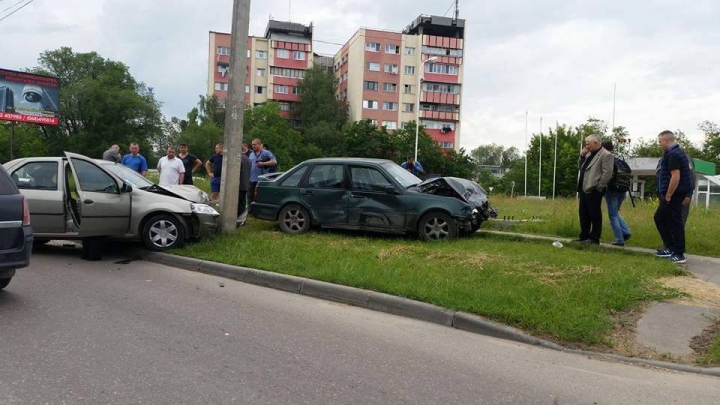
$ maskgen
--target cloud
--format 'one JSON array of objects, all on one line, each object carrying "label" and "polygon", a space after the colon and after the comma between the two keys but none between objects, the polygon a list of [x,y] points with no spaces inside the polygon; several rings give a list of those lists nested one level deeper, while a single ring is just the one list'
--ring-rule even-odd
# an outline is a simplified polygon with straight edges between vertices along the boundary
[{"label": "cloud", "polygon": [[[482,2],[460,1],[461,18],[466,19],[466,59],[462,114],[462,147],[471,148],[492,142],[525,148],[525,110],[529,111],[529,131],[538,133],[541,115],[545,129],[557,122],[576,126],[592,116],[611,122],[613,114],[613,85],[617,84],[615,123],[627,127],[633,139],[647,138],[666,128],[684,130],[693,141],[702,140],[696,124],[706,119],[720,121],[717,107],[720,103],[720,28],[715,21],[720,12],[720,1],[696,0],[691,6],[677,0],[653,0],[588,2],[515,0],[511,1],[490,0]],[[63,2],[38,0],[2,23],[4,31],[13,33],[0,46],[3,68],[22,69],[35,66],[40,52],[68,45],[81,52],[95,50],[103,56],[126,63],[135,77],[154,88],[167,116],[184,116],[206,90],[208,31],[230,31],[232,0],[67,0]],[[400,31],[420,14],[442,15],[452,3],[423,0],[315,0],[293,1],[289,11],[287,0],[257,0],[252,3],[250,33],[262,37],[269,16],[285,21],[290,11],[293,21],[315,25],[315,39],[343,44],[362,26]],[[332,55],[340,47],[317,41],[315,51]]]}]

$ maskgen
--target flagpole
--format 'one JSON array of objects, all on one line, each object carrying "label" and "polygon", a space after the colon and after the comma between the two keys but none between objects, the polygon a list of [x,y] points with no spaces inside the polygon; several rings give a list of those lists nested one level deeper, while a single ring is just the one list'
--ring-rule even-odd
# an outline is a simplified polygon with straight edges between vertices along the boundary
[{"label": "flagpole", "polygon": [[524,187],[525,193],[525,198],[527,198],[528,166],[528,154],[529,150],[528,139],[528,112],[526,109],[526,116],[525,137],[525,148],[526,146],[525,155],[525,189]]},{"label": "flagpole", "polygon": [[553,200],[555,199],[556,189],[556,180],[557,158],[557,154],[558,132],[558,126],[556,122],[555,138],[554,155],[553,181]]},{"label": "flagpole", "polygon": [[541,197],[541,191],[542,169],[542,142],[543,138],[542,117],[540,117],[540,134],[539,141],[540,139],[539,154],[539,163],[538,184],[538,197]]}]

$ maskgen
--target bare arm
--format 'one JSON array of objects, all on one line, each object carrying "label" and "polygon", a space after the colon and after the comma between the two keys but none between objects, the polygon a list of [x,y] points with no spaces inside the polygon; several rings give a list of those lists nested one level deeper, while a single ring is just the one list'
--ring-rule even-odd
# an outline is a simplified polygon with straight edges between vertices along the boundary
[{"label": "bare arm", "polygon": [[184,180],[185,173],[180,173],[179,182],[179,184],[183,184]]},{"label": "bare arm", "polygon": [[680,170],[675,169],[677,170],[671,170],[671,176],[667,192],[665,198],[668,203],[676,191],[676,190],[681,178],[680,171]]},{"label": "bare arm", "polygon": [[195,172],[201,165],[202,167],[202,161],[200,159],[196,159],[195,164],[192,170],[192,172]]},{"label": "bare arm", "polygon": [[212,178],[214,177],[212,172],[211,165],[210,160],[206,161],[205,166],[206,171],[209,177]]}]

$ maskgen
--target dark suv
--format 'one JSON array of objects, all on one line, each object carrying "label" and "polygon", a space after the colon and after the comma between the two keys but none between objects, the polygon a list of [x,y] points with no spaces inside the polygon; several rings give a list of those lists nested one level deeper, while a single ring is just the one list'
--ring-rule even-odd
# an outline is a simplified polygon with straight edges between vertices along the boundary
[{"label": "dark suv", "polygon": [[0,290],[6,287],[15,274],[16,269],[28,266],[33,244],[33,232],[30,226],[30,214],[26,199],[19,191],[5,169],[0,164]]}]

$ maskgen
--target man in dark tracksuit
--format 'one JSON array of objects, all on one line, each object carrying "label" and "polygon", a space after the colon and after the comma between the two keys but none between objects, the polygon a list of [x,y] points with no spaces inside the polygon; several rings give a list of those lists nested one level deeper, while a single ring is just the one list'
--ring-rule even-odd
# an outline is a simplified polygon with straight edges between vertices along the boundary
[{"label": "man in dark tracksuit", "polygon": [[687,196],[693,192],[693,175],[690,170],[690,164],[687,156],[683,150],[675,141],[675,134],[670,131],[663,131],[658,136],[658,141],[664,152],[660,165],[660,170],[658,174],[658,191],[660,199],[658,208],[654,217],[657,229],[663,241],[664,248],[656,252],[656,256],[669,258],[672,262],[680,264],[685,263],[685,232],[683,220],[683,203]]},{"label": "man in dark tracksuit", "polygon": [[243,153],[240,155],[241,161],[241,168],[239,188],[239,195],[237,215],[238,215],[237,222],[237,226],[244,226],[248,215],[247,206],[247,196],[250,186],[250,180],[252,165],[249,157]]}]

